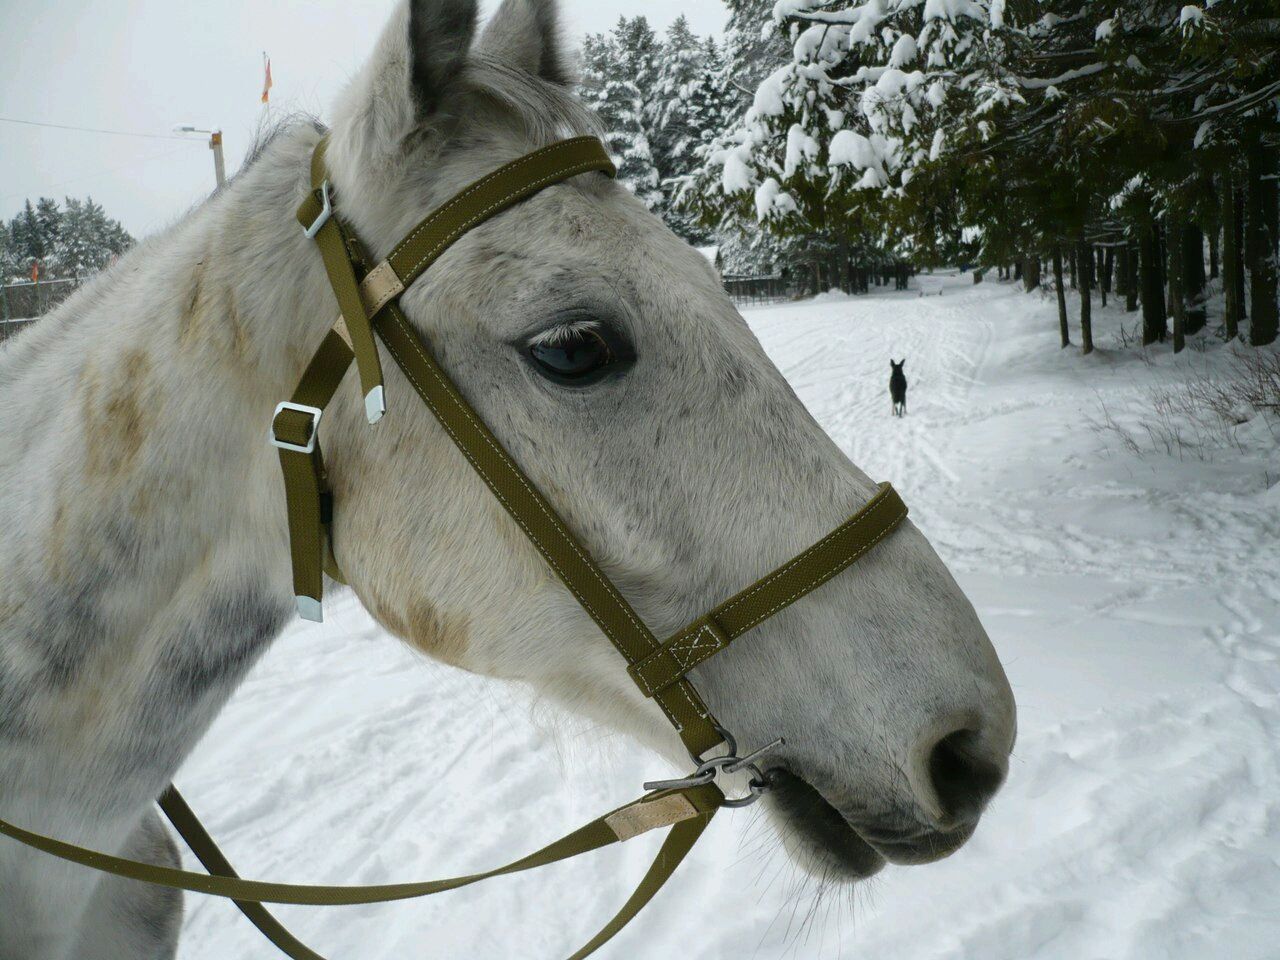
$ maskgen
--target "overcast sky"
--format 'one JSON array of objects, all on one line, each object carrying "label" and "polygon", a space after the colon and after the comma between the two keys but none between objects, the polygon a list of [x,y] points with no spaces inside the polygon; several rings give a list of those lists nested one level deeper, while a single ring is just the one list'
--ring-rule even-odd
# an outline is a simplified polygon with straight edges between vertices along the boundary
[{"label": "overcast sky", "polygon": [[[274,80],[271,109],[304,109],[327,119],[331,98],[365,59],[396,0],[201,0],[136,0],[108,3],[85,0],[47,0],[29,4],[0,0],[0,117],[170,136],[175,124],[223,128],[229,176],[236,169],[261,114],[262,51],[270,53]],[[0,216],[8,220],[26,197],[91,195],[138,237],[153,231],[174,219],[213,187],[213,164],[205,140],[147,139],[32,127],[0,122]],[[726,16],[719,0],[561,0],[565,28],[570,37],[608,29],[620,16],[644,12],[659,30],[683,11],[698,34],[720,33]],[[496,8],[499,0],[481,0],[486,14]]]}]

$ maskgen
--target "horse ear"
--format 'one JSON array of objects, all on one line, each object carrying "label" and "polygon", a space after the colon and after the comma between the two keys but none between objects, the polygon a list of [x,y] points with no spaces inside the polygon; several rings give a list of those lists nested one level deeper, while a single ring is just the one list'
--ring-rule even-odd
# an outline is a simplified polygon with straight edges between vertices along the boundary
[{"label": "horse ear", "polygon": [[476,0],[410,0],[408,32],[409,64],[409,78],[411,93],[423,117],[434,113],[451,83],[461,71],[469,54],[477,24],[478,8]]},{"label": "horse ear", "polygon": [[569,85],[574,81],[559,28],[558,0],[504,0],[503,4],[489,22],[477,47],[478,51],[499,62],[558,85]]},{"label": "horse ear", "polygon": [[439,110],[454,81],[464,69],[476,28],[477,0],[401,0],[365,66],[348,85],[335,103],[329,156],[332,166],[351,166],[365,176],[371,171],[400,162],[404,139]]}]

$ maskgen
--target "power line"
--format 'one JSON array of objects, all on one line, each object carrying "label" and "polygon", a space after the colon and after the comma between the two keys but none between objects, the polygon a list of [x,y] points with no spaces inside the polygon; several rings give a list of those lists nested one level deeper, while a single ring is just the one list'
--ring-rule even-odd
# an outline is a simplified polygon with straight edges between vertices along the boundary
[{"label": "power line", "polygon": [[[168,149],[137,159],[129,161],[128,163],[84,172],[70,179],[40,188],[51,192],[70,185],[80,183],[98,176],[115,173],[128,169],[133,169],[140,165],[181,152],[185,148],[180,147]],[[23,197],[23,193],[13,193],[8,195],[0,197],[0,204]]]},{"label": "power line", "polygon": [[120,136],[151,139],[180,140],[192,142],[191,138],[174,135],[165,135],[85,127],[4,117],[0,117],[0,122],[32,126]]}]

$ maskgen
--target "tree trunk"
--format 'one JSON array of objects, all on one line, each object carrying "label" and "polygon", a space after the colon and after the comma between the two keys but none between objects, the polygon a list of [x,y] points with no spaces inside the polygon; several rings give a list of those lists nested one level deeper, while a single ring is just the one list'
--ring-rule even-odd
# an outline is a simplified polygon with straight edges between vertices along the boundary
[{"label": "tree trunk", "polygon": [[1137,246],[1131,239],[1126,241],[1124,252],[1125,265],[1124,272],[1124,281],[1126,301],[1125,308],[1126,312],[1134,312],[1138,309],[1139,289],[1139,259]]},{"label": "tree trunk", "polygon": [[1215,223],[1208,234],[1209,246],[1209,280],[1219,279],[1220,271],[1219,267],[1220,261],[1220,225]]},{"label": "tree trunk", "polygon": [[1248,174],[1248,221],[1246,237],[1246,253],[1250,274],[1250,343],[1256,347],[1276,341],[1280,320],[1280,305],[1277,301],[1276,226],[1276,188],[1274,157],[1265,150],[1258,127],[1253,127],[1246,150]]},{"label": "tree trunk", "polygon": [[1223,173],[1220,193],[1222,230],[1222,272],[1224,299],[1224,324],[1226,341],[1231,341],[1239,335],[1240,309],[1240,283],[1238,275],[1242,268],[1241,250],[1239,242],[1234,181],[1229,166]]},{"label": "tree trunk", "polygon": [[1091,291],[1094,265],[1092,249],[1089,242],[1081,240],[1077,247],[1077,259],[1079,267],[1079,283],[1081,302],[1080,316],[1083,354],[1088,355],[1093,351],[1091,320]]},{"label": "tree trunk", "polygon": [[1041,281],[1040,274],[1041,267],[1039,257],[1028,257],[1023,261],[1022,270],[1022,278],[1025,292],[1029,292],[1039,287]]},{"label": "tree trunk", "polygon": [[1070,276],[1070,286],[1073,291],[1078,291],[1078,279],[1079,275],[1078,266],[1078,249],[1074,246],[1069,249],[1068,255]]},{"label": "tree trunk", "polygon": [[1166,318],[1163,283],[1160,265],[1160,244],[1157,226],[1154,222],[1142,228],[1139,246],[1143,324],[1143,346],[1165,340],[1166,330]]},{"label": "tree trunk", "polygon": [[1184,242],[1185,225],[1181,220],[1169,217],[1166,224],[1167,246],[1169,250],[1168,279],[1169,302],[1173,320],[1173,347],[1175,355],[1185,348],[1185,340],[1187,313],[1184,292],[1184,259],[1182,253]]},{"label": "tree trunk", "polygon": [[1053,248],[1052,259],[1058,310],[1060,324],[1061,346],[1064,348],[1070,346],[1068,319],[1065,294],[1061,248],[1061,244],[1055,243]]},{"label": "tree trunk", "polygon": [[1240,320],[1245,320],[1249,314],[1246,305],[1246,285],[1245,266],[1248,262],[1246,242],[1245,190],[1236,178],[1234,193],[1234,219],[1236,235],[1236,247],[1238,252],[1240,267],[1236,274],[1237,300]]},{"label": "tree trunk", "polygon": [[1185,331],[1188,335],[1197,333],[1206,326],[1205,292],[1206,282],[1204,259],[1204,233],[1198,225],[1183,222],[1180,247],[1182,294],[1185,316]]}]

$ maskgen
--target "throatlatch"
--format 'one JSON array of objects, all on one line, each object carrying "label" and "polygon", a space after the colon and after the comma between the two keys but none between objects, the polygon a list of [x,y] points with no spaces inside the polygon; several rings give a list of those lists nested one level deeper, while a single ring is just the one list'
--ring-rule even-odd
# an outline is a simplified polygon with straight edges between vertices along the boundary
[{"label": "throatlatch", "polygon": [[[269,439],[279,452],[286,496],[294,586],[301,617],[320,621],[324,572],[341,581],[330,532],[334,509],[318,438],[323,413],[354,359],[369,423],[377,423],[387,409],[378,338],[412,386],[499,501],[623,657],[638,688],[657,703],[677,731],[697,767],[689,777],[645,783],[646,795],[605,815],[532,854],[490,871],[455,879],[363,887],[298,886],[240,879],[174,787],[161,798],[161,807],[210,874],[168,869],[110,856],[38,835],[0,820],[0,833],[53,855],[123,877],[232,899],[263,933],[293,960],[323,960],[276,921],[262,903],[326,905],[363,904],[420,897],[556,862],[660,828],[670,829],[653,865],[619,913],[569,960],[585,958],[625,926],[666,882],[720,807],[748,805],[769,787],[759,761],[783,743],[782,737],[740,757],[733,737],[717,723],[689,678],[690,671],[762,622],[836,576],[896,529],[908,510],[888,483],[855,515],[811,547],[660,643],[445,373],[401,311],[397,299],[451,244],[471,229],[542,189],[585,173],[616,174],[601,142],[582,137],[558,142],[517,159],[472,184],[422,221],[383,261],[371,265],[360,242],[342,222],[324,162],[325,139],[315,148],[311,165],[311,191],[297,213],[305,236],[317,243],[342,316],[320,344],[292,396],[276,408]],[[714,781],[721,771],[750,773],[747,796],[728,800]],[[709,756],[723,744],[728,755]],[[396,415],[411,415],[403,403]]]}]

